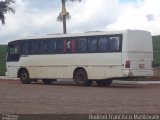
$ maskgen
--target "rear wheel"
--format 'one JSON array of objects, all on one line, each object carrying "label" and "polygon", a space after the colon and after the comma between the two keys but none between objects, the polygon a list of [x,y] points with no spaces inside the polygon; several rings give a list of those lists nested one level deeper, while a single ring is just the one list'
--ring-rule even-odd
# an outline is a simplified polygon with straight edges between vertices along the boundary
[{"label": "rear wheel", "polygon": [[57,81],[56,80],[48,79],[43,79],[43,81],[42,79],[43,83],[47,85],[52,84],[53,81]]},{"label": "rear wheel", "polygon": [[80,69],[76,71],[74,75],[75,82],[79,85],[81,85],[90,86],[92,83],[92,81],[88,80],[88,77],[86,71],[82,69]]},{"label": "rear wheel", "polygon": [[23,84],[29,84],[33,81],[30,79],[29,78],[29,74],[27,70],[22,70],[21,72],[20,70],[19,77],[20,79]]},{"label": "rear wheel", "polygon": [[110,86],[108,85],[112,84],[113,80],[109,79],[110,80],[97,80],[96,82],[98,86]]}]

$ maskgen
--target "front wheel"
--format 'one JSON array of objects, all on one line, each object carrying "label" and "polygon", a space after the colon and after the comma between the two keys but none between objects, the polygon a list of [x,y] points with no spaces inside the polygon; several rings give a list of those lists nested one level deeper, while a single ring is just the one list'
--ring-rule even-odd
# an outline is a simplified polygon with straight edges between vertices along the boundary
[{"label": "front wheel", "polygon": [[108,85],[112,84],[113,80],[109,79],[111,80],[97,80],[96,82],[98,86],[110,86]]},{"label": "front wheel", "polygon": [[80,69],[76,71],[74,75],[75,82],[79,85],[90,86],[92,83],[92,81],[88,80],[88,77],[86,71],[82,69]]},{"label": "front wheel", "polygon": [[27,70],[22,70],[19,75],[19,77],[22,83],[25,84],[29,84],[33,81],[30,79],[29,78],[29,74]]}]

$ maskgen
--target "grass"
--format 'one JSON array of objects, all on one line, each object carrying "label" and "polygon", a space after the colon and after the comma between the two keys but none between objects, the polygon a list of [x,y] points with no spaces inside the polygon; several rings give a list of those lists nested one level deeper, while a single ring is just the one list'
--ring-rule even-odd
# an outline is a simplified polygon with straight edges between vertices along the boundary
[{"label": "grass", "polygon": [[[156,66],[160,66],[160,36],[153,36],[153,44],[154,54],[154,58],[153,65]],[[5,74],[6,59],[7,47],[6,45],[0,45],[0,76],[4,76]]]}]

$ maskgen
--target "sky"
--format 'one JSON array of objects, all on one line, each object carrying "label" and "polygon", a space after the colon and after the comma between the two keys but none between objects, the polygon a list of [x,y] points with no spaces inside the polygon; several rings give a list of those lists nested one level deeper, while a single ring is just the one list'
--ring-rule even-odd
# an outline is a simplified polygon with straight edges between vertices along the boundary
[{"label": "sky", "polygon": [[[67,20],[67,27],[68,33],[80,33],[88,31],[110,31],[123,30],[132,29],[145,30],[149,31],[154,35],[160,35],[160,0],[103,0],[82,0],[82,2],[75,2],[73,3],[68,1],[66,4],[68,13],[69,11],[72,19]],[[4,26],[0,23],[0,44],[6,44],[10,41],[29,36],[38,36],[50,34],[62,33],[62,23],[57,21],[57,17],[61,10],[61,0],[14,0],[17,2],[13,6],[17,12],[14,14],[6,14],[6,23]]]}]

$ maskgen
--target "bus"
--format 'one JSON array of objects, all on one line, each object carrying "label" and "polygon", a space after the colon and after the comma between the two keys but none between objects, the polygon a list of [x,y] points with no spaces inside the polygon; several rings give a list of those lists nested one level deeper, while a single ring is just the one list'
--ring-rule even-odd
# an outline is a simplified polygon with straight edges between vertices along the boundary
[{"label": "bus", "polygon": [[72,79],[78,84],[87,86],[91,85],[94,80],[97,84],[101,86],[106,85],[106,86],[111,84],[113,80],[119,79],[141,77],[148,77],[153,75],[153,70],[152,66],[153,58],[153,50],[151,33],[147,31],[139,30],[123,30],[121,31],[114,31],[94,32],[90,32],[75,34],[62,34],[48,35],[40,37],[30,37],[22,39],[15,40],[8,43],[8,50],[6,68],[7,69],[6,74],[8,77],[15,78],[19,78],[23,84],[29,84],[35,80],[42,80],[44,84],[50,84],[54,81],[62,79]]}]

